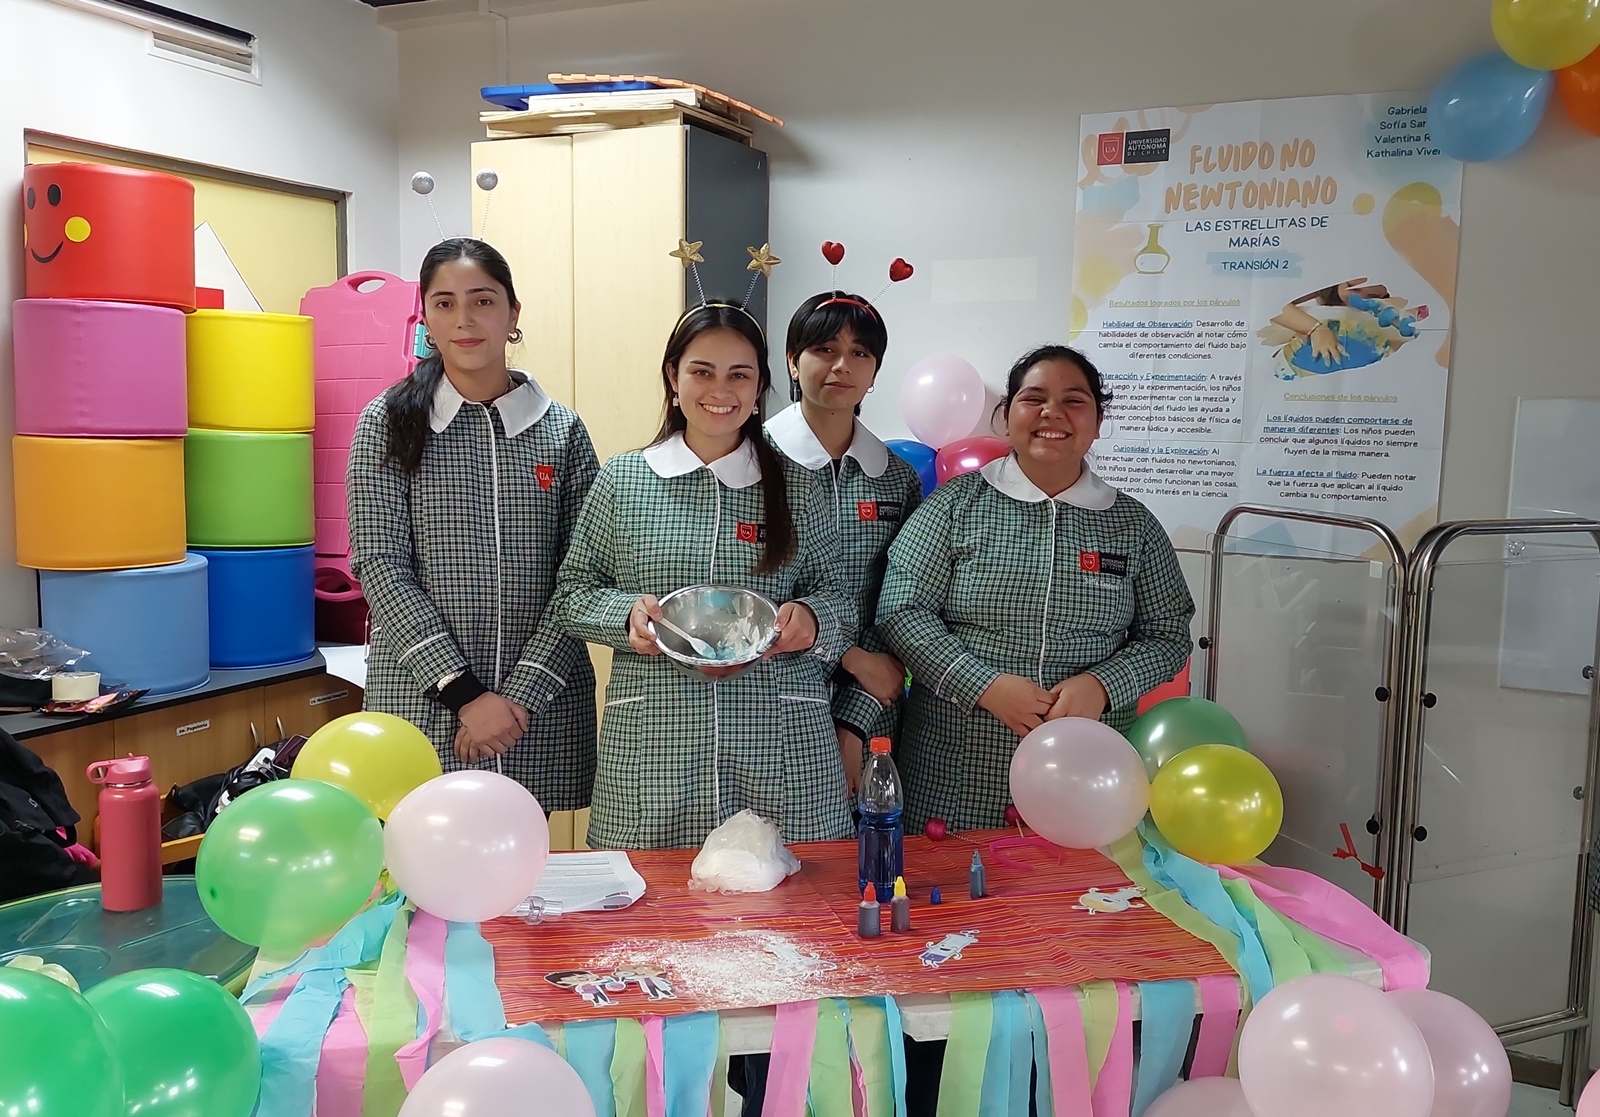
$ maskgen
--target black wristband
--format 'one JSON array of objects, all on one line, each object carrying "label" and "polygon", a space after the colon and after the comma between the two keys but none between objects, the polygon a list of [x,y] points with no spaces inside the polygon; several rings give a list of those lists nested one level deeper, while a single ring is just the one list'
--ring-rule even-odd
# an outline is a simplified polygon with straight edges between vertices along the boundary
[{"label": "black wristband", "polygon": [[489,691],[471,671],[467,671],[450,682],[437,693],[438,700],[453,712],[458,714],[463,707]]}]

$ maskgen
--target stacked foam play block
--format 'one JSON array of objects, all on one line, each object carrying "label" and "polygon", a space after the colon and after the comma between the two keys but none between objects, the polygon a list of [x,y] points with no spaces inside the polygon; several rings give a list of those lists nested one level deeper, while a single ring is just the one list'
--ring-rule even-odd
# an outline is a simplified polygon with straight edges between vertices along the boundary
[{"label": "stacked foam play block", "polygon": [[71,163],[30,165],[23,174],[25,298],[13,304],[16,436],[13,445],[17,562],[40,570],[40,623],[60,639],[88,651],[104,683],[167,693],[203,685],[209,674],[206,562],[186,554],[183,448],[187,406],[185,312],[194,309],[194,187],[182,178],[140,170]]},{"label": "stacked foam play block", "polygon": [[314,320],[316,422],[314,444],[316,626],[318,639],[330,642],[366,643],[367,607],[360,586],[352,574],[345,493],[345,474],[355,423],[362,409],[392,384],[409,374],[414,364],[414,339],[421,316],[419,285],[381,272],[355,273],[331,285],[308,291],[299,309]]},{"label": "stacked foam play block", "polygon": [[187,318],[188,420],[185,460],[188,544],[208,562],[210,665],[216,669],[265,667],[302,660],[314,653],[312,430],[314,424],[311,320],[304,316],[202,309]]}]

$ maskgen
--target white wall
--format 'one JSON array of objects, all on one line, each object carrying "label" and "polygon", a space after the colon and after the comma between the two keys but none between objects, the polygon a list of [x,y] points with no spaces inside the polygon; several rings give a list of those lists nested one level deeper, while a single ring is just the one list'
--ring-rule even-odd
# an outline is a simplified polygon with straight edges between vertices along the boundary
[{"label": "white wall", "polygon": [[[371,10],[351,0],[185,0],[178,8],[259,35],[261,82],[255,84],[150,56],[143,31],[41,0],[0,0],[0,41],[7,45],[6,65],[0,67],[0,197],[5,197],[7,219],[0,222],[0,307],[23,295],[20,193],[25,130],[44,131],[91,142],[349,192],[349,258],[351,266],[395,270],[398,184],[396,177],[398,71],[396,35],[378,25]],[[0,463],[0,625],[18,626],[38,621],[34,573],[14,566],[11,459],[8,445]],[[9,314],[0,314],[0,432],[8,441],[13,429]],[[95,499],[137,500],[137,493],[94,494]],[[92,503],[79,513],[94,516]]]},{"label": "white wall", "polygon": [[[481,138],[479,85],[541,81],[552,70],[660,74],[705,83],[786,119],[756,139],[773,156],[772,244],[786,260],[773,279],[774,328],[782,329],[789,308],[828,281],[816,245],[831,238],[849,246],[840,281],[874,295],[887,261],[900,254],[930,273],[936,261],[1019,258],[1037,261],[1036,299],[936,306],[928,283],[913,281],[882,300],[893,334],[888,363],[865,413],[881,435],[903,434],[896,401],[899,374],[922,354],[947,348],[967,355],[995,385],[1012,357],[1034,342],[1065,340],[1079,114],[1149,106],[1427,88],[1459,59],[1492,45],[1486,6],[1453,0],[1207,0],[1119,0],[645,0],[639,3],[510,19],[508,76],[499,71],[495,21],[486,19],[401,32],[401,173],[426,166],[441,182],[436,200],[447,227],[468,225],[469,143]],[[1501,570],[1494,561],[1442,576],[1427,771],[1423,815],[1433,834],[1419,859],[1438,880],[1418,889],[1416,927],[1433,941],[1444,982],[1498,1021],[1555,1008],[1565,984],[1566,929],[1570,927],[1572,768],[1582,769],[1583,703],[1499,689],[1494,668]],[[1516,396],[1600,396],[1590,261],[1600,257],[1600,140],[1577,133],[1554,108],[1537,138],[1511,162],[1468,167],[1464,185],[1462,257],[1441,506],[1444,519],[1505,515]],[[1230,685],[1278,751],[1330,774],[1359,750],[1371,757],[1378,725],[1364,664],[1377,657],[1382,629],[1361,627],[1369,593],[1306,570],[1230,572],[1232,601],[1270,581],[1294,590],[1321,576],[1289,632],[1282,616],[1233,611],[1233,646],[1257,651],[1254,673],[1241,661]],[[410,196],[401,200],[402,249],[408,268],[437,236],[424,206]],[[1296,650],[1295,672],[1268,670],[1286,646]],[[1185,569],[1197,581],[1204,564],[1186,556]],[[1523,960],[1515,968],[1491,963],[1507,953]],[[1358,834],[1366,807],[1348,806]]]}]

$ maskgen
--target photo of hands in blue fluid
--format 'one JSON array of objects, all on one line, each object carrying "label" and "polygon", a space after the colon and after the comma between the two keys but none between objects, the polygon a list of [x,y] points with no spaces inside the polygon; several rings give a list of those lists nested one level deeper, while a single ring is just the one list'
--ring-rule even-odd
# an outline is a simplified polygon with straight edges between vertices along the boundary
[{"label": "photo of hands in blue fluid", "polygon": [[[1419,334],[1419,323],[1429,315],[1427,306],[1409,308],[1405,299],[1392,296],[1385,284],[1369,284],[1365,276],[1308,293],[1286,305],[1271,321],[1296,335],[1281,346],[1279,356],[1284,358],[1277,375],[1285,380],[1307,375],[1321,375],[1369,366],[1385,358]],[[1312,313],[1306,304],[1339,309],[1327,319]]]}]

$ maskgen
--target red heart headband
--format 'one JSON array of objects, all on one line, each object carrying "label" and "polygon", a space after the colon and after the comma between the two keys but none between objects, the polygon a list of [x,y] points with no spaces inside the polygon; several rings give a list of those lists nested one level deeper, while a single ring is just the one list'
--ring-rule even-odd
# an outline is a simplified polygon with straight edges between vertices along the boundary
[{"label": "red heart headband", "polygon": [[[894,284],[911,278],[915,270],[912,265],[898,256],[890,265],[888,270],[889,282],[874,298],[875,303]],[[829,240],[821,245],[822,256],[834,267],[833,286],[837,288],[837,267],[844,259],[846,252],[845,246],[841,243]],[[856,299],[845,297],[832,297],[819,304],[819,308],[835,304],[856,306],[868,311],[881,319],[881,315],[874,305]]]}]

